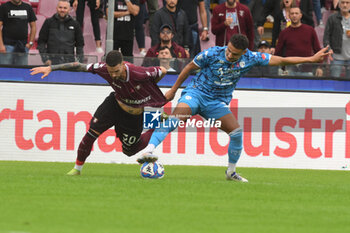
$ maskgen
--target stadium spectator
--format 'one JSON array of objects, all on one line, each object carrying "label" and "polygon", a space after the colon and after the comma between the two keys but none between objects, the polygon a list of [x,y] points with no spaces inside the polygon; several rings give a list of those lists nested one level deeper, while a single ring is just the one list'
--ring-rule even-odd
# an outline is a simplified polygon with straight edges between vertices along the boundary
[{"label": "stadium spectator", "polygon": [[[210,28],[210,24],[211,20],[210,21],[211,15],[211,10],[210,12],[211,6],[211,2],[213,1],[209,0],[205,0],[205,7],[207,15],[207,25],[208,29]],[[218,4],[224,3],[227,0],[218,0]],[[207,40],[209,40],[209,37],[207,37]]]},{"label": "stadium spectator", "polygon": [[215,42],[216,46],[220,46],[227,45],[230,39],[233,34],[242,34],[247,36],[249,40],[249,45],[248,47],[251,51],[254,47],[254,25],[253,21],[252,16],[248,7],[238,2],[238,0],[226,0],[226,2],[216,6],[213,10],[212,18],[211,22],[212,28],[212,33],[217,37]]},{"label": "stadium spectator", "polygon": [[186,13],[181,9],[177,8],[178,0],[166,0],[166,5],[157,11],[154,16],[153,24],[151,25],[150,32],[151,40],[152,38],[151,46],[154,46],[159,43],[160,39],[159,38],[160,29],[162,25],[167,24],[171,26],[173,30],[174,35],[173,40],[175,42],[179,45],[185,48],[186,50],[187,57],[189,57],[190,34],[190,30]]},{"label": "stadium spectator", "polygon": [[315,26],[315,22],[313,16],[313,7],[312,0],[296,0],[296,6],[298,6],[300,8],[302,15],[301,23],[309,25],[313,27]]},{"label": "stadium spectator", "polygon": [[[25,3],[20,0],[10,0],[0,6],[0,28],[2,28],[0,31],[0,64],[7,64],[28,65],[28,58],[27,54],[30,48],[33,46],[36,32],[36,21],[37,19],[31,5]],[[30,29],[29,42],[28,40],[28,24],[30,25]]]},{"label": "stadium spectator", "polygon": [[[189,22],[189,26],[191,31],[190,36],[190,42],[191,40],[190,47],[190,57],[194,57],[195,55],[201,51],[200,43],[200,39],[204,41],[207,39],[208,35],[207,14],[205,9],[204,0],[194,0],[190,1],[186,0],[178,0],[178,4],[177,7],[185,11]],[[199,8],[200,19],[203,27],[200,36],[199,35],[199,30],[197,12],[197,8]]]},{"label": "stadium spectator", "polygon": [[31,69],[31,75],[42,73],[42,78],[46,77],[52,71],[58,70],[88,72],[97,74],[107,81],[114,90],[104,101],[98,108],[90,122],[90,127],[80,143],[77,153],[77,157],[75,167],[66,175],[80,175],[83,166],[88,156],[90,155],[94,141],[105,131],[114,126],[116,135],[121,141],[124,155],[131,156],[144,148],[149,140],[150,134],[154,131],[150,130],[141,135],[143,128],[143,110],[145,106],[156,107],[161,107],[166,103],[166,99],[159,88],[156,83],[163,78],[167,72],[164,67],[140,67],[123,61],[123,57],[119,51],[110,51],[106,57],[106,62],[102,62],[93,64],[82,64],[77,62],[43,67],[38,67]]},{"label": "stadium spectator", "polygon": [[70,3],[66,0],[59,0],[57,6],[57,13],[50,18],[46,19],[41,29],[39,34],[38,45],[38,49],[41,55],[43,61],[46,65],[57,64],[75,61],[75,49],[79,60],[82,61],[83,57],[84,38],[81,29],[80,24],[76,21],[69,15],[70,9]]},{"label": "stadium spectator", "polygon": [[[251,69],[248,74],[260,77],[268,77],[277,76],[279,71],[279,67],[275,66],[256,66]],[[268,41],[264,40],[261,41],[260,40],[257,46],[257,51],[261,53],[264,53],[271,54],[271,49],[270,44]]]},{"label": "stadium spectator", "polygon": [[267,0],[250,0],[248,7],[252,15],[253,20],[254,24],[254,49],[257,49],[258,47],[259,42],[261,38],[261,36],[258,32],[257,28],[259,27],[257,26],[263,16],[264,10],[264,5],[266,1]]},{"label": "stadium spectator", "polygon": [[317,26],[323,26],[322,15],[321,8],[321,4],[320,0],[312,0],[312,4],[316,19]]},{"label": "stadium spectator", "polygon": [[173,59],[172,59],[173,57],[169,48],[165,46],[159,48],[158,53],[159,65],[165,68],[169,72],[176,72],[176,71],[173,67],[172,69],[171,63]]},{"label": "stadium spectator", "polygon": [[[276,41],[279,35],[279,32],[285,28],[290,25],[289,12],[290,6],[297,6],[299,3],[299,7],[303,15],[302,19],[302,23],[307,24],[314,27],[314,23],[312,13],[312,6],[309,0],[300,0],[298,3],[294,0],[266,0],[266,2],[264,5],[264,9],[263,14],[257,24],[257,31],[261,37],[264,33],[264,24],[266,20],[267,16],[271,15],[273,19],[272,41],[271,48],[271,52],[273,55],[275,51]],[[287,4],[287,8],[285,7]]]},{"label": "stadium spectator", "polygon": [[274,17],[273,25],[272,34],[271,50],[273,54],[275,53],[275,49],[277,40],[280,32],[291,25],[290,15],[289,12],[291,8],[296,6],[296,4],[295,0],[280,0],[280,9],[278,13]]},{"label": "stadium spectator", "polygon": [[149,25],[152,25],[153,23],[153,18],[155,13],[159,8],[158,4],[158,0],[147,0],[147,7],[149,19]]},{"label": "stadium spectator", "polygon": [[[264,24],[268,16],[271,15],[273,19],[279,12],[280,10],[280,1],[282,0],[266,0],[265,3],[264,5],[263,3],[264,8],[263,9],[263,13],[260,19],[257,23],[257,30],[260,36],[262,36],[264,33]],[[275,50],[272,50],[272,54],[274,51]]]},{"label": "stadium spectator", "polygon": [[[275,52],[275,55],[286,57],[297,56],[303,57],[307,57],[311,56],[316,53],[321,49],[319,41],[316,32],[313,27],[306,24],[301,23],[302,14],[299,7],[291,7],[289,14],[291,22],[290,26],[282,31],[279,35],[278,41]],[[288,74],[292,75],[313,76],[312,68],[314,67],[306,66],[292,66],[287,68]],[[323,73],[321,68],[317,68],[315,76],[322,76]]]},{"label": "stadium spectator", "polygon": [[139,4],[140,9],[138,14],[135,17],[135,36],[138,47],[139,48],[140,56],[143,57],[146,55],[145,42],[145,30],[144,25],[146,17],[147,17],[146,0],[140,0],[140,6]]},{"label": "stadium spectator", "polygon": [[240,127],[238,122],[229,107],[232,97],[233,92],[240,78],[254,66],[273,66],[313,62],[317,62],[329,55],[324,48],[312,57],[284,57],[274,56],[266,53],[252,52],[248,49],[249,42],[246,36],[241,34],[234,34],[230,39],[228,46],[221,47],[217,46],[208,49],[200,53],[181,71],[176,82],[165,95],[167,100],[173,100],[178,89],[193,71],[200,70],[188,86],[184,89],[176,107],[166,121],[155,130],[142,156],[137,160],[140,164],[149,161],[155,161],[159,158],[152,153],[158,145],[162,142],[171,131],[175,130],[180,123],[187,120],[193,115],[200,114],[203,118],[215,120],[221,123],[220,129],[227,133],[229,137],[228,156],[228,167],[226,171],[226,179],[244,182],[248,182],[248,180],[240,176],[236,171],[236,166],[241,154],[243,143],[243,131]]},{"label": "stadium spectator", "polygon": [[73,5],[74,10],[76,10],[76,18],[79,23],[81,27],[83,27],[84,21],[84,15],[85,5],[86,1],[90,10],[91,18],[91,22],[93,27],[93,31],[96,45],[96,52],[100,53],[104,52],[101,46],[101,37],[99,19],[100,14],[99,11],[101,0],[74,0]]},{"label": "stadium spectator", "polygon": [[350,79],[350,69],[349,71],[350,63],[350,12],[349,14],[350,6],[350,0],[339,0],[339,5],[340,11],[333,14],[328,18],[325,29],[324,33],[323,42],[324,46],[329,45],[331,50],[329,51],[333,52],[333,59],[331,62],[331,69],[330,73],[332,77],[340,77],[343,68],[345,68],[346,79]]},{"label": "stadium spectator", "polygon": [[158,56],[158,52],[160,47],[167,47],[171,50],[172,57],[181,58],[187,58],[185,49],[172,40],[174,36],[174,34],[171,26],[167,24],[160,26],[160,31],[159,36],[160,42],[152,47],[147,51],[146,57],[156,57]]},{"label": "stadium spectator", "polygon": [[[209,34],[210,22],[211,15],[210,6],[210,2],[212,1],[208,0],[204,0],[205,2],[205,7],[207,15],[207,22],[208,32]],[[207,37],[206,40],[207,42],[209,39],[209,37]]]},{"label": "stadium spectator", "polygon": [[257,51],[262,53],[266,53],[271,54],[271,50],[270,43],[268,41],[264,40],[263,40],[259,42],[257,47]]},{"label": "stadium spectator", "polygon": [[129,56],[129,57],[133,56],[133,48],[135,21],[135,17],[139,12],[139,0],[115,0],[114,19],[114,31],[113,35],[114,43],[113,50],[120,50],[124,56]]}]

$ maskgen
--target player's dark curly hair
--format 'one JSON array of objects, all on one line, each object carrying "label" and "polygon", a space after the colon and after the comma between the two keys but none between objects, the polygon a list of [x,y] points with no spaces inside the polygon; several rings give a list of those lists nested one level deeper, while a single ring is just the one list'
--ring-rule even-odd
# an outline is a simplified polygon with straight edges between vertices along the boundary
[{"label": "player's dark curly hair", "polygon": [[117,65],[122,63],[123,59],[123,57],[121,53],[122,52],[120,52],[116,50],[113,50],[109,52],[106,56],[106,64],[109,66],[113,67]]},{"label": "player's dark curly hair", "polygon": [[245,35],[241,34],[234,34],[230,39],[230,41],[229,41],[236,49],[240,49],[244,50],[248,48],[249,44],[249,40],[248,39]]}]

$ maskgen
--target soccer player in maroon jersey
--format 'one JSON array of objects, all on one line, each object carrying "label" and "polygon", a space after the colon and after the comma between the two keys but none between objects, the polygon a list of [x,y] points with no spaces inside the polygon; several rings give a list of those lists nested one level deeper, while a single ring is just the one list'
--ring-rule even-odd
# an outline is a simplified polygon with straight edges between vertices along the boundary
[{"label": "soccer player in maroon jersey", "polygon": [[90,122],[90,127],[81,142],[78,149],[76,163],[73,169],[66,174],[69,175],[80,175],[81,171],[86,159],[90,154],[94,141],[105,131],[113,126],[115,127],[116,135],[122,143],[123,153],[128,156],[132,156],[141,150],[147,145],[153,130],[150,130],[142,134],[143,126],[143,110],[145,106],[160,107],[167,103],[166,99],[156,83],[162,79],[167,72],[164,67],[140,67],[124,61],[122,55],[119,51],[110,51],[106,57],[106,62],[102,62],[93,64],[82,64],[78,62],[68,63],[43,67],[36,67],[32,69],[31,75],[42,73],[42,78],[46,77],[51,71],[60,70],[83,72],[90,72],[98,75],[105,79],[114,90],[104,101],[98,108]]}]

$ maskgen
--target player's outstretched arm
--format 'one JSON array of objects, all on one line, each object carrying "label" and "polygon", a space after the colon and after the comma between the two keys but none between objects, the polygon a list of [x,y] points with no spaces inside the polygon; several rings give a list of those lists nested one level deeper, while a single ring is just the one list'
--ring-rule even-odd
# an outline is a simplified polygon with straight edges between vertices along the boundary
[{"label": "player's outstretched arm", "polygon": [[297,64],[306,63],[316,63],[321,62],[323,61],[325,57],[330,57],[331,55],[331,51],[328,51],[329,47],[328,46],[322,49],[312,56],[308,57],[284,57],[276,56],[272,55],[270,61],[269,60],[269,65],[274,66],[280,66]]},{"label": "player's outstretched arm", "polygon": [[33,75],[41,73],[43,74],[41,78],[43,79],[44,78],[52,71],[59,70],[71,71],[76,72],[87,72],[87,66],[88,65],[77,62],[73,62],[71,63],[67,63],[55,65],[48,66],[42,67],[36,67],[31,69],[31,75]]},{"label": "player's outstretched arm", "polygon": [[169,101],[171,101],[175,96],[176,92],[181,85],[188,77],[192,71],[199,69],[199,68],[192,60],[190,63],[186,65],[179,75],[175,83],[172,87],[165,95],[166,99]]},{"label": "player's outstretched arm", "polygon": [[53,65],[51,67],[52,71],[59,70],[71,71],[76,72],[86,72],[88,71],[87,66],[87,64],[85,64],[77,62],[71,62],[73,63],[68,63]]}]

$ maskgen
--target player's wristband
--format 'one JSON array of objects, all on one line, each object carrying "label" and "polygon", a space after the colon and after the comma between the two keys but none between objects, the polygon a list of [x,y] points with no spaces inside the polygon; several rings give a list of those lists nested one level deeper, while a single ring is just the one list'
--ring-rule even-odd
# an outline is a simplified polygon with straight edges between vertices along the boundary
[{"label": "player's wristband", "polygon": [[208,31],[209,30],[208,27],[204,27],[203,30],[204,31]]}]

